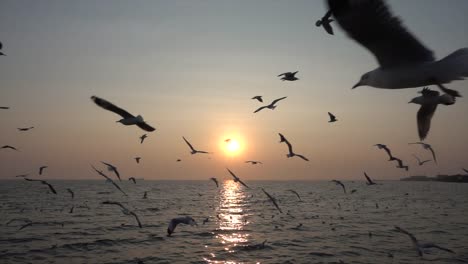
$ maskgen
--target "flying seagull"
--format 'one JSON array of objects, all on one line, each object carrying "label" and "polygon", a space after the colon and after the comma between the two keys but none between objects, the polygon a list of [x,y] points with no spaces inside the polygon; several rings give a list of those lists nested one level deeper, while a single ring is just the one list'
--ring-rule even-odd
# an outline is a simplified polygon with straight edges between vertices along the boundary
[{"label": "flying seagull", "polygon": [[391,151],[386,145],[382,144],[377,144],[373,145],[376,146],[380,149],[384,149],[388,155],[389,157],[389,161],[390,161],[394,160],[394,156],[393,158]]},{"label": "flying seagull", "polygon": [[32,127],[18,128],[17,127],[18,131],[23,131],[21,132],[28,131],[34,128],[34,126],[30,126]]},{"label": "flying seagull", "polygon": [[218,180],[214,177],[210,178],[210,180],[212,180],[216,185],[218,189],[219,185]]},{"label": "flying seagull", "polygon": [[1,51],[3,47],[3,46],[2,42],[0,42],[0,56],[7,56]]},{"label": "flying seagull", "polygon": [[332,182],[336,183],[336,185],[340,185],[342,187],[345,194],[347,193],[346,190],[345,185],[340,181],[336,180],[332,180]]},{"label": "flying seagull", "polygon": [[191,217],[190,216],[187,216],[183,217],[173,218],[170,222],[167,230],[168,236],[167,234],[168,238],[174,231],[178,224],[185,224],[193,226],[193,225],[197,225],[196,221]]},{"label": "flying seagull", "polygon": [[413,156],[417,159],[419,166],[421,166],[427,162],[433,161],[431,160],[426,160],[422,161],[418,158],[420,157],[417,157],[414,153]]},{"label": "flying seagull", "polygon": [[445,93],[455,96],[460,96],[457,91],[444,88],[442,84],[468,77],[468,48],[463,48],[456,51],[439,61],[435,61],[433,52],[427,48],[405,28],[400,19],[391,13],[384,0],[328,0],[328,5],[339,25],[345,30],[349,37],[353,39],[373,53],[379,63],[380,67],[363,75],[360,80],[353,88],[366,85],[377,88],[390,89],[415,88],[431,85],[436,85]]},{"label": "flying seagull", "polygon": [[451,105],[455,104],[455,97],[448,94],[440,95],[439,91],[433,91],[427,88],[422,88],[424,89],[419,92],[423,95],[412,99],[409,103],[419,104],[421,106],[417,114],[417,118],[418,132],[420,140],[424,140],[427,136],[430,130],[431,120],[439,104],[447,105]]},{"label": "flying seagull", "polygon": [[137,164],[139,164],[140,163],[141,157],[136,157],[134,158]]},{"label": "flying seagull", "polygon": [[279,212],[282,213],[282,211],[276,201],[276,199],[267,192],[262,188],[261,188],[262,190],[269,199],[274,205]]},{"label": "flying seagull", "polygon": [[395,162],[396,160],[398,164],[396,167],[397,168],[401,168],[406,170],[407,171],[409,170],[409,166],[405,165],[404,165],[402,160],[398,158],[394,158]]},{"label": "flying seagull", "polygon": [[19,177],[23,178],[28,176],[30,174],[20,174],[22,175],[17,175],[14,177]]},{"label": "flying seagull", "polygon": [[280,98],[279,98],[273,101],[268,105],[263,106],[254,111],[254,113],[256,113],[266,108],[273,110],[277,107],[275,104],[280,101],[288,97],[282,97]]},{"label": "flying seagull", "polygon": [[295,194],[299,200],[299,201],[303,201],[302,200],[300,196],[297,191],[290,189],[288,190],[286,190]]},{"label": "flying seagull", "polygon": [[138,138],[140,138],[140,143],[142,144],[147,137],[148,137],[147,134],[144,134]]},{"label": "flying seagull", "polygon": [[372,181],[370,177],[368,176],[366,172],[364,172],[364,175],[367,181],[366,184],[369,185],[375,185],[376,183]]},{"label": "flying seagull", "polygon": [[432,248],[436,248],[450,253],[456,253],[451,250],[450,249],[441,247],[433,243],[422,243],[424,244],[419,243],[415,236],[407,231],[397,226],[396,225],[394,231],[405,234],[410,238],[412,242],[415,249],[420,257],[422,257],[424,252],[423,253],[424,249]]},{"label": "flying seagull", "polygon": [[242,184],[244,186],[248,188],[251,188],[249,187],[241,180],[239,180],[241,179],[237,177],[231,170],[227,169],[228,171],[234,179],[234,182],[238,182]]},{"label": "flying seagull", "polygon": [[109,163],[107,163],[102,161],[100,162],[107,166],[107,170],[114,173],[116,175],[120,182],[121,180],[120,173],[118,171],[117,167]]},{"label": "flying seagull", "polygon": [[74,192],[69,188],[65,189],[71,194],[71,198],[74,199]]},{"label": "flying seagull", "polygon": [[111,178],[106,175],[101,171],[97,170],[92,164],[91,166],[96,172],[107,180],[107,181],[111,183],[120,191],[126,196],[128,195],[120,188],[120,186],[115,183]]},{"label": "flying seagull", "polygon": [[11,149],[16,151],[20,151],[18,149],[12,146],[8,145],[5,145],[0,148],[2,149]]},{"label": "flying seagull", "polygon": [[0,109],[6,110],[11,108],[10,107],[6,107],[0,106]]},{"label": "flying seagull", "polygon": [[224,142],[228,143],[231,142],[231,139],[227,138],[229,139],[225,139]]},{"label": "flying seagull", "polygon": [[260,102],[263,102],[262,96],[255,96],[250,99],[257,100]]},{"label": "flying seagull", "polygon": [[286,72],[278,75],[277,77],[279,77],[284,76],[280,79],[283,81],[295,81],[300,79],[296,77],[295,76],[296,73],[297,75],[298,71],[294,71],[296,72]]},{"label": "flying seagull", "polygon": [[151,126],[144,122],[143,117],[140,115],[136,116],[136,117],[131,114],[125,110],[118,107],[110,102],[98,97],[94,96],[90,97],[98,106],[102,107],[102,108],[115,113],[121,116],[123,118],[117,121],[127,126],[130,125],[136,125],[142,129],[148,132],[156,131],[155,130],[155,128],[151,127]]},{"label": "flying seagull", "polygon": [[425,149],[431,151],[433,158],[435,163],[437,164],[437,161],[435,152],[430,144],[429,144],[422,142],[417,142],[413,143],[409,143],[410,145],[414,144],[418,144],[422,146]]},{"label": "flying seagull", "polygon": [[334,35],[333,29],[330,23],[334,21],[334,20],[330,18],[332,14],[331,10],[327,12],[321,19],[317,20],[315,25],[318,27],[322,26],[328,34],[333,35]]},{"label": "flying seagull", "polygon": [[338,121],[336,118],[336,116],[329,112],[328,113],[330,120],[328,122],[330,123]]},{"label": "flying seagull", "polygon": [[26,223],[27,224],[21,226],[17,231],[19,231],[25,228],[29,227],[33,225],[33,222],[30,222]]},{"label": "flying seagull", "polygon": [[128,177],[128,180],[134,182],[132,183],[136,184],[136,179],[134,177],[130,177],[129,179]]},{"label": "flying seagull", "polygon": [[183,138],[184,140],[191,150],[191,152],[189,153],[194,154],[200,153],[205,154],[210,154],[209,152],[196,150],[184,136]]},{"label": "flying seagull", "polygon": [[250,161],[245,161],[245,163],[251,163],[253,165],[259,164],[263,164],[263,163],[259,161],[255,161],[249,160]]},{"label": "flying seagull", "polygon": [[43,175],[42,174],[47,167],[48,169],[48,166],[41,166],[39,169],[39,175]]},{"label": "flying seagull", "polygon": [[101,203],[103,204],[112,205],[116,205],[120,207],[122,211],[122,213],[126,215],[130,215],[134,216],[138,224],[139,228],[142,228],[142,225],[139,218],[136,213],[133,212],[126,208],[125,206],[118,202],[110,201],[105,201]]},{"label": "flying seagull", "polygon": [[37,180],[35,179],[23,178],[27,181],[36,181],[48,186],[52,193],[57,194],[57,193],[53,186],[47,182],[43,180]]},{"label": "flying seagull", "polygon": [[286,138],[280,133],[279,132],[280,139],[280,143],[284,142],[288,147],[288,149],[289,153],[286,156],[289,158],[296,156],[306,161],[310,161],[304,156],[299,154],[294,153],[292,147],[292,146]]}]

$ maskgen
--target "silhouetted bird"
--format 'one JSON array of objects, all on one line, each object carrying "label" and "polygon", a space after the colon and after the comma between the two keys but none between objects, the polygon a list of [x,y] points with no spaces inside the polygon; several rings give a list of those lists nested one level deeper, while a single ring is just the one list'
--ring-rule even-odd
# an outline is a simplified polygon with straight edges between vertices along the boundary
[{"label": "silhouetted bird", "polygon": [[195,149],[187,139],[186,140],[184,136],[183,138],[184,140],[191,150],[191,152],[189,153],[194,154],[200,153],[203,154],[210,154],[209,152],[205,151],[200,151]]},{"label": "silhouetted bird", "polygon": [[296,77],[294,76],[299,72],[297,71],[294,72],[286,72],[278,75],[277,77],[279,77],[284,76],[280,79],[283,81],[293,81],[300,80]]},{"label": "silhouetted bird", "polygon": [[139,164],[140,163],[141,157],[136,157],[134,158],[137,164]]},{"label": "silhouetted bird", "polygon": [[395,230],[394,231],[405,234],[410,238],[415,249],[420,257],[422,257],[424,252],[424,249],[432,248],[436,248],[440,250],[442,250],[453,254],[456,253],[447,248],[441,247],[433,243],[422,243],[424,244],[419,243],[415,236],[407,231],[397,226],[395,226]]},{"label": "silhouetted bird", "polygon": [[347,193],[346,190],[345,185],[340,181],[336,180],[332,180],[332,183],[333,181],[336,185],[340,185],[342,188],[345,194]]},{"label": "silhouetted bird", "polygon": [[366,184],[369,185],[375,185],[376,183],[372,181],[370,177],[368,176],[366,172],[364,172],[364,175],[367,181]]},{"label": "silhouetted bird", "polygon": [[116,166],[113,165],[109,163],[101,161],[101,163],[102,163],[107,166],[107,170],[114,173],[116,175],[120,182],[121,180],[120,174]]},{"label": "silhouetted bird", "polygon": [[140,141],[141,145],[148,136],[147,135],[147,134],[143,134],[143,135],[139,137]]},{"label": "silhouetted bird", "polygon": [[249,187],[241,180],[239,180],[241,179],[237,177],[231,170],[227,169],[228,171],[234,179],[234,182],[238,182],[242,184],[244,186],[248,188],[251,188]]},{"label": "silhouetted bird", "polygon": [[18,149],[12,146],[8,145],[5,145],[0,148],[2,149],[11,149],[16,151],[20,151]]},{"label": "silhouetted bird", "polygon": [[433,161],[431,160],[427,160],[421,161],[419,157],[414,154],[413,155],[416,159],[418,161],[418,165],[421,166],[425,164],[427,162]]},{"label": "silhouetted bird", "polygon": [[0,106],[0,109],[7,110],[11,108],[9,107]]},{"label": "silhouetted bird", "polygon": [[303,201],[302,200],[298,192],[294,190],[290,189],[288,190],[286,190],[295,194],[299,200],[299,201]]},{"label": "silhouetted bird", "polygon": [[319,20],[317,20],[315,25],[318,27],[322,26],[328,34],[333,35],[334,35],[333,29],[330,23],[334,21],[334,20],[330,18],[333,12],[329,11]]},{"label": "silhouetted bird", "polygon": [[41,166],[39,169],[39,175],[42,175],[45,169],[49,167],[47,166]]},{"label": "silhouetted bird", "polygon": [[69,188],[65,189],[70,193],[72,199],[74,199],[74,192]]},{"label": "silhouetted bird", "polygon": [[136,179],[134,177],[130,177],[129,179],[128,177],[128,180],[134,182],[132,183],[136,184]]},{"label": "silhouetted bird", "polygon": [[309,161],[306,157],[300,154],[297,154],[293,152],[292,146],[286,138],[280,133],[279,132],[280,139],[280,143],[284,143],[288,146],[288,150],[289,152],[286,156],[289,158],[296,156],[306,161]]},{"label": "silhouetted bird", "polygon": [[255,96],[250,99],[257,100],[260,102],[263,102],[262,96]]},{"label": "silhouetted bird", "polygon": [[4,54],[1,50],[3,49],[3,45],[1,41],[0,44],[0,56],[6,56],[6,54]]},{"label": "silhouetted bird", "polygon": [[279,98],[273,101],[268,105],[263,106],[254,111],[254,113],[256,113],[262,110],[267,108],[268,109],[274,110],[277,106],[275,104],[280,101],[288,97],[282,97],[280,98]]},{"label": "silhouetted bird", "polygon": [[106,175],[101,171],[97,170],[92,164],[91,166],[97,173],[103,177],[109,182],[112,184],[121,192],[126,196],[128,195],[120,188],[120,186],[115,183],[111,178]]},{"label": "silhouetted bird", "polygon": [[183,217],[173,218],[170,222],[167,231],[168,235],[166,236],[171,236],[178,224],[185,224],[193,226],[193,225],[197,225],[196,221],[191,217],[190,216],[187,216]]},{"label": "silhouetted bird", "polygon": [[409,143],[409,145],[417,144],[422,146],[425,149],[430,151],[431,152],[435,163],[437,164],[437,161],[435,152],[430,144],[429,144],[422,142],[417,142],[415,143]]},{"label": "silhouetted bird", "polygon": [[215,183],[217,188],[219,187],[218,180],[214,177],[210,178],[210,180],[211,180]]},{"label": "silhouetted bird", "polygon": [[138,224],[139,228],[142,228],[142,225],[139,218],[136,213],[133,212],[128,209],[122,204],[118,202],[110,201],[105,201],[101,203],[103,204],[110,205],[116,205],[120,207],[122,211],[122,213],[126,215],[130,215],[134,216]]},{"label": "silhouetted bird", "polygon": [[397,161],[398,165],[395,167],[405,169],[407,171],[409,170],[409,166],[403,164],[403,161],[400,159],[395,157],[394,160]]},{"label": "silhouetted bird", "polygon": [[387,161],[391,161],[394,160],[394,157],[393,157],[391,152],[389,148],[386,145],[382,144],[377,144],[373,146],[377,146],[380,149],[384,149],[388,155],[389,156],[389,160]]},{"label": "silhouetted bird", "polygon": [[21,128],[17,128],[18,130],[19,131],[23,131],[21,132],[28,131],[34,128],[34,126],[30,126],[32,127]]},{"label": "silhouetted bird", "polygon": [[282,211],[277,203],[276,199],[267,192],[262,188],[261,188],[262,190],[269,199],[274,205],[279,212],[282,213]]},{"label": "silhouetted bird", "polygon": [[329,123],[335,122],[338,121],[336,118],[332,113],[328,112],[329,118],[330,118]]},{"label": "silhouetted bird", "polygon": [[57,194],[57,193],[53,186],[46,181],[42,180],[37,180],[35,179],[23,178],[27,181],[36,181],[41,183],[42,184],[47,185],[52,193]]},{"label": "silhouetted bird", "polygon": [[255,161],[249,160],[250,161],[245,161],[245,163],[251,163],[253,165],[259,164],[263,164],[263,163],[259,161]]}]

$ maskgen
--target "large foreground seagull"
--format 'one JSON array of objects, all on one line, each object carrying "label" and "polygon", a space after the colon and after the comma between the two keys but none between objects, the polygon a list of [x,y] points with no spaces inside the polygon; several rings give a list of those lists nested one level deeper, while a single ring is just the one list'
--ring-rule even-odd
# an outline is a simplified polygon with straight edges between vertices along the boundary
[{"label": "large foreground seagull", "polygon": [[362,75],[361,79],[353,88],[366,85],[377,88],[392,89],[413,88],[432,85],[436,85],[444,92],[453,96],[460,96],[457,91],[445,88],[441,85],[456,80],[461,80],[468,76],[468,48],[459,49],[441,60],[436,61],[432,51],[427,48],[406,29],[398,17],[393,16],[384,0],[328,0],[328,5],[339,25],[345,30],[349,37],[353,39],[373,53],[381,67]]}]

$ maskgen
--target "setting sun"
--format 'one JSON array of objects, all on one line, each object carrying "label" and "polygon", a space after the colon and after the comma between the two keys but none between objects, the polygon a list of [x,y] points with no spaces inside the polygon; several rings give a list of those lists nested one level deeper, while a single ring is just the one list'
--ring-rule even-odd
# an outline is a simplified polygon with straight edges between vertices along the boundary
[{"label": "setting sun", "polygon": [[235,152],[239,151],[240,147],[240,145],[237,140],[233,139],[231,139],[231,141],[230,139],[228,143],[227,141],[227,147],[226,147],[228,152]]},{"label": "setting sun", "polygon": [[221,148],[225,153],[226,155],[231,156],[236,156],[241,153],[243,149],[243,145],[239,139],[238,138],[230,137],[228,138],[223,139],[221,146]]}]

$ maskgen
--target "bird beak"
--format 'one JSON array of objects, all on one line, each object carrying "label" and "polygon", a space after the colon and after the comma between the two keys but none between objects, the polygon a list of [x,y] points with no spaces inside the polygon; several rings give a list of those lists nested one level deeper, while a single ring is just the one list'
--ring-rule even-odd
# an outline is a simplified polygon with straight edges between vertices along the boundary
[{"label": "bird beak", "polygon": [[361,82],[360,81],[351,88],[354,89],[360,86],[361,86]]}]

